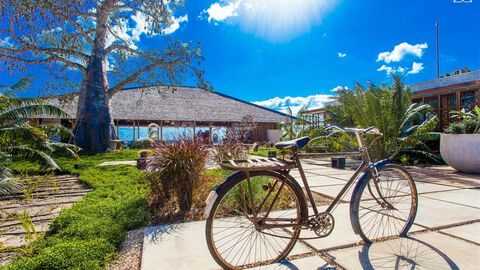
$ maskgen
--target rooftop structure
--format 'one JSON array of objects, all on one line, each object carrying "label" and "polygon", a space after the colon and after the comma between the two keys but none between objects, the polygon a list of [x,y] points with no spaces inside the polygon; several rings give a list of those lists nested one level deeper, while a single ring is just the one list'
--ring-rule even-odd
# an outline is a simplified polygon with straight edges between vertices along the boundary
[{"label": "rooftop structure", "polygon": [[475,106],[480,104],[480,70],[469,72],[464,72],[464,70],[456,70],[453,75],[433,80],[413,84],[409,86],[412,91],[412,102],[417,103],[430,104],[435,110],[431,113],[439,117],[439,124],[440,130],[444,129],[452,122],[457,120],[450,118],[450,111],[455,110],[459,111],[463,109],[470,110]]},{"label": "rooftop structure", "polygon": [[[154,122],[160,126],[181,127],[232,127],[239,126],[247,117],[257,125],[253,132],[253,141],[268,141],[267,130],[276,129],[277,125],[286,119],[287,115],[273,110],[220,93],[207,91],[193,87],[177,87],[153,86],[151,87],[126,89],[113,96],[111,102],[112,116],[114,120],[115,126],[131,126],[135,127],[146,126]],[[51,98],[47,102],[61,107],[71,115],[72,119],[63,119],[61,124],[74,126],[78,97],[77,95],[70,99],[64,98]],[[46,118],[42,121],[53,121]]]}]

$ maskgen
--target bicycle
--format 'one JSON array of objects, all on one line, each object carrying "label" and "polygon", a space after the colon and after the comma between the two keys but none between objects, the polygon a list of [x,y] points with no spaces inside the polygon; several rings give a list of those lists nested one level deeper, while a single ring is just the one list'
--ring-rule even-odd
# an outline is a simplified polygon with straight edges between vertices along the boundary
[{"label": "bicycle", "polygon": [[[335,223],[332,213],[351,186],[356,182],[350,202],[350,219],[353,230],[367,243],[406,235],[411,227],[416,215],[418,199],[415,183],[409,173],[402,167],[382,160],[375,163],[371,162],[365,137],[366,133],[383,136],[375,126],[365,129],[344,128],[337,125],[328,125],[326,129],[334,129],[355,134],[359,146],[357,152],[321,153],[302,153],[298,152],[310,142],[310,137],[276,143],[276,148],[291,151],[290,158],[254,158],[242,160],[227,160],[220,163],[221,167],[235,172],[209,194],[205,211],[206,223],[206,238],[209,251],[217,263],[225,269],[239,269],[277,262],[285,258],[292,249],[298,239],[314,239],[328,236],[334,228]],[[345,185],[324,212],[319,212],[316,205],[301,163],[300,159],[321,157],[361,157],[362,162]],[[310,206],[300,185],[289,173],[293,168],[298,168]],[[300,232],[304,229],[312,230],[317,236],[308,238],[300,238]]]}]

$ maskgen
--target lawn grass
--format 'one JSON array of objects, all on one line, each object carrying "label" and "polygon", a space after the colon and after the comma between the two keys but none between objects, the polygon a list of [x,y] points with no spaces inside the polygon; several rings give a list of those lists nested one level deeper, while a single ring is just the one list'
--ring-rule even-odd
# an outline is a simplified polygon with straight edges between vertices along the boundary
[{"label": "lawn grass", "polygon": [[[139,150],[124,150],[120,152],[90,155],[83,155],[77,160],[69,160],[65,158],[55,159],[62,169],[62,173],[68,173],[78,175],[80,181],[94,188],[94,190],[85,195],[83,199],[73,204],[71,208],[63,210],[58,217],[51,220],[49,235],[36,245],[35,252],[32,257],[23,257],[16,260],[10,265],[5,266],[0,269],[103,269],[107,262],[114,256],[114,252],[125,239],[127,231],[148,224],[149,218],[146,198],[149,191],[146,185],[138,181],[142,173],[133,166],[123,165],[100,167],[95,166],[105,161],[132,160],[136,158]],[[23,161],[17,161],[8,165],[15,172],[41,173],[40,167],[35,164]]]},{"label": "lawn grass", "polygon": [[273,147],[259,146],[257,151],[247,151],[247,154],[259,156],[266,157],[268,157],[268,152],[269,150],[273,150],[277,152],[277,156],[280,156],[281,154],[280,150]]}]

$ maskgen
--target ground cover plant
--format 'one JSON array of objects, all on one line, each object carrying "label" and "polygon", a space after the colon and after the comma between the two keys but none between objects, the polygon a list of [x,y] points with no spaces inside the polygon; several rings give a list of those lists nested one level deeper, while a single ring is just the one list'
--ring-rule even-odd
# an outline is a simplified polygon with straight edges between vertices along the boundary
[{"label": "ground cover plant", "polygon": [[[124,240],[127,231],[147,224],[149,220],[146,201],[148,190],[147,186],[138,181],[141,172],[133,166],[123,165],[100,167],[95,166],[104,161],[125,160],[132,160],[136,158],[139,150],[124,150],[120,152],[92,155],[84,154],[77,160],[71,160],[64,158],[55,159],[64,172],[78,175],[80,181],[90,185],[94,190],[85,195],[83,199],[73,204],[71,208],[63,210],[60,215],[51,221],[50,230],[47,237],[37,243],[31,257],[20,257],[10,265],[5,266],[0,269],[102,269],[113,256],[115,251]],[[41,166],[26,162],[17,162],[9,164],[13,170],[23,170],[27,169],[31,172],[41,173]]]},{"label": "ground cover plant", "polygon": [[268,157],[268,151],[275,151],[278,157],[279,156],[281,155],[281,151],[278,149],[274,147],[264,146],[258,146],[258,148],[256,149],[251,149],[245,153],[257,156]]}]

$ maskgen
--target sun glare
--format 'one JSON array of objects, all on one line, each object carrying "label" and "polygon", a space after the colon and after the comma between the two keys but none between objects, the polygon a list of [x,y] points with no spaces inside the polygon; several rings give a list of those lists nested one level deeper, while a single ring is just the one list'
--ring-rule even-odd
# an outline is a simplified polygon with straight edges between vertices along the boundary
[{"label": "sun glare", "polygon": [[290,40],[302,34],[310,31],[312,27],[320,24],[322,20],[335,6],[338,1],[334,0],[242,0],[240,3],[238,21],[243,30],[247,32],[251,32],[258,36],[273,42],[280,42]]}]

